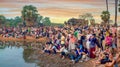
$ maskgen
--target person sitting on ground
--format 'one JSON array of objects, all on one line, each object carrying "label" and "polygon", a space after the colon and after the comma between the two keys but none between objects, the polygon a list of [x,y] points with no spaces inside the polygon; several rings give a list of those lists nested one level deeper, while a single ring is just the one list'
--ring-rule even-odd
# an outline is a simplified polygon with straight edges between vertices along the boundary
[{"label": "person sitting on ground", "polygon": [[102,50],[100,47],[96,46],[96,48],[95,52],[92,53],[94,53],[96,57],[98,57]]},{"label": "person sitting on ground", "polygon": [[115,60],[112,53],[110,53],[108,57],[108,61],[106,62],[105,67],[114,67],[115,61]]},{"label": "person sitting on ground", "polygon": [[51,49],[55,55],[60,49],[60,45],[55,43],[52,47],[52,49]]},{"label": "person sitting on ground", "polygon": [[48,42],[44,45],[46,46],[43,48],[43,52],[50,54],[51,52],[52,45]]},{"label": "person sitting on ground", "polygon": [[87,48],[83,46],[81,50],[80,51],[82,55],[81,62],[88,61],[89,59],[89,52]]},{"label": "person sitting on ground", "polygon": [[113,55],[110,49],[111,48],[107,48],[105,51],[101,51],[101,52],[98,57],[98,60],[97,61],[93,61],[94,65],[94,67],[95,67],[100,64],[102,64],[106,67],[113,67],[113,66],[115,62],[114,57],[113,59]]},{"label": "person sitting on ground", "polygon": [[87,47],[86,49],[83,45],[79,45],[73,53],[69,55],[71,60],[74,62],[72,63],[77,63],[81,58],[82,63],[84,61],[86,61],[88,60],[88,54]]},{"label": "person sitting on ground", "polygon": [[66,45],[61,45],[61,46],[60,50],[58,50],[56,51],[62,53],[60,55],[62,58],[63,59],[68,56],[69,53],[65,46]]}]

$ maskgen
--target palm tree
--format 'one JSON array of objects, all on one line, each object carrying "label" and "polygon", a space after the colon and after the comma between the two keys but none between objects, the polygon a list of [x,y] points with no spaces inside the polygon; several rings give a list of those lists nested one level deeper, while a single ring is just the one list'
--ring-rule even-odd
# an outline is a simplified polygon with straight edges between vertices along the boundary
[{"label": "palm tree", "polygon": [[110,18],[110,14],[109,11],[103,11],[101,15],[101,19],[103,20],[105,24],[109,24],[109,22],[108,22]]},{"label": "palm tree", "polygon": [[115,24],[114,24],[117,28],[117,11],[118,7],[117,9],[118,4],[118,0],[115,0]]},{"label": "palm tree", "polygon": [[35,7],[31,5],[26,5],[25,7],[24,5],[22,12],[21,10],[22,16],[22,18],[25,23],[26,21],[26,25],[30,26],[35,24],[33,23],[37,21],[38,14],[39,15],[36,7]]}]

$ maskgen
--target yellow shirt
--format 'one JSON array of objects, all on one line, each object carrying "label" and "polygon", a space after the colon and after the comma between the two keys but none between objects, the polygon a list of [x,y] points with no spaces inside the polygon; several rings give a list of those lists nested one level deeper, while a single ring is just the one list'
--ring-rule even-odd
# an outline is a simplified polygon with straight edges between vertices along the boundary
[{"label": "yellow shirt", "polygon": [[109,32],[108,31],[105,33],[107,37],[108,35],[109,37]]},{"label": "yellow shirt", "polygon": [[61,38],[61,44],[65,44],[65,37],[63,35]]}]

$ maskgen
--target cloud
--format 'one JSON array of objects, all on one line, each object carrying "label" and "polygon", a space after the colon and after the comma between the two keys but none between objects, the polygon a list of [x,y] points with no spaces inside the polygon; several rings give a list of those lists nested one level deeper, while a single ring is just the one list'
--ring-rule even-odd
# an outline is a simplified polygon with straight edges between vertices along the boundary
[{"label": "cloud", "polygon": [[[53,22],[64,22],[65,20],[66,18],[66,20],[73,17],[79,17],[77,16],[85,13],[92,13],[93,16],[97,19],[101,20],[100,17],[102,11],[105,10],[106,10],[106,5],[105,0],[0,0],[0,14],[2,14],[6,16],[6,17],[10,17],[21,16],[21,11],[23,6],[26,5],[31,5],[29,4],[36,6],[38,10],[41,15],[50,17]],[[108,0],[109,2],[109,10],[111,14],[111,16],[114,16],[114,0]],[[60,21],[57,21],[58,20]]]}]

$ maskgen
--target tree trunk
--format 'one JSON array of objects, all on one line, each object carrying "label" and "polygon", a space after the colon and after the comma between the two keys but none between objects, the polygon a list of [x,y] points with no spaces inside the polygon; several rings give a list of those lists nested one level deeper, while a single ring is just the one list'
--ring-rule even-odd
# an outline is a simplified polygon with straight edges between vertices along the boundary
[{"label": "tree trunk", "polygon": [[118,7],[117,9],[118,4],[118,0],[115,0],[115,24],[114,24],[117,28],[117,11]]},{"label": "tree trunk", "polygon": [[[108,0],[106,0],[106,8],[109,13],[108,6]],[[109,18],[108,20],[108,25],[109,23]]]},{"label": "tree trunk", "polygon": [[108,12],[108,0],[106,0],[106,8]]}]

